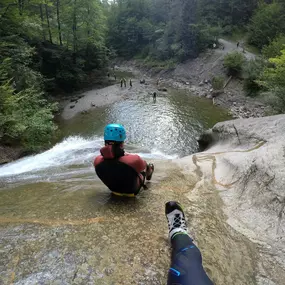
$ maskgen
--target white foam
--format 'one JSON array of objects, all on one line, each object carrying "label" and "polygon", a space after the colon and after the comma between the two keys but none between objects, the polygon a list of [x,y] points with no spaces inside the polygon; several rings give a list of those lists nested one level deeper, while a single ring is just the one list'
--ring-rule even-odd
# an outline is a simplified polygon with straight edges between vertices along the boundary
[{"label": "white foam", "polygon": [[39,154],[23,158],[14,162],[8,164],[0,167],[0,177],[9,176],[30,172],[34,172],[45,169],[54,167],[78,164],[82,164],[87,161],[90,161],[91,158],[95,156],[95,152],[99,149],[103,142],[103,140],[99,138],[95,137],[90,139],[85,139],[79,136],[71,136],[59,143],[49,150]]},{"label": "white foam", "polygon": [[175,155],[168,155],[158,150],[154,149],[149,153],[136,153],[143,158],[150,159],[173,159],[178,158],[178,155],[174,154]]},{"label": "white foam", "polygon": [[[89,173],[94,170],[92,168],[92,162],[95,156],[99,154],[99,150],[103,144],[103,137],[97,137],[85,138],[78,136],[72,136],[65,139],[47,151],[42,153],[24,158],[0,167],[0,177],[7,179],[11,182],[30,179],[35,180],[46,180],[50,175],[52,178],[68,176],[72,173],[74,174],[78,169],[78,173]],[[146,159],[172,159],[178,157],[175,155],[173,156],[167,155],[158,150],[155,149],[149,152],[142,151],[139,155]],[[76,165],[76,170],[71,168]]]}]

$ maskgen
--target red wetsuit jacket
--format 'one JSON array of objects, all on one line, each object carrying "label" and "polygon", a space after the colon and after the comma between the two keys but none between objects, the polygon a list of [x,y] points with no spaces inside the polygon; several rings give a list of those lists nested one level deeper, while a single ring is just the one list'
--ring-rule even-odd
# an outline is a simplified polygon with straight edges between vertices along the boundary
[{"label": "red wetsuit jacket", "polygon": [[[112,160],[113,161],[117,161],[120,163],[126,164],[127,165],[134,169],[137,174],[134,178],[135,180],[136,178],[136,189],[127,189],[122,193],[133,193],[137,194],[139,191],[142,185],[142,181],[144,181],[144,176],[142,173],[146,171],[147,165],[145,161],[139,156],[135,154],[131,154],[125,153],[121,156],[117,158],[115,158],[112,150],[112,145],[107,145],[100,150],[101,155],[97,156],[94,161],[94,166],[97,173],[97,168],[99,168],[98,166],[104,162]],[[100,177],[103,183],[108,186],[109,181],[105,181],[103,180],[105,179]],[[121,173],[122,177],[122,179],[129,179],[129,177],[124,177],[124,173]],[[105,175],[109,177],[107,178],[106,176],[105,180],[108,179],[112,179],[112,175]],[[116,192],[119,190],[109,189],[112,191]],[[104,171],[108,171],[108,166],[107,168],[106,167]],[[113,167],[114,166],[110,166],[110,171],[111,173],[111,167]],[[120,169],[117,170],[120,171]]]}]

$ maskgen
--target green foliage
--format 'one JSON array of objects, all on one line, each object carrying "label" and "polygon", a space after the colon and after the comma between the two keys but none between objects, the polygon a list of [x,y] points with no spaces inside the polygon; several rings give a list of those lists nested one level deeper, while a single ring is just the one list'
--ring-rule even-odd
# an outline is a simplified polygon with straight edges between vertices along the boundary
[{"label": "green foliage", "polygon": [[[53,122],[53,112],[57,109],[54,104],[49,103],[47,92],[59,93],[62,89],[67,92],[80,88],[94,69],[99,70],[106,67],[109,58],[114,60],[118,55],[127,58],[137,57],[144,61],[144,64],[157,71],[174,67],[177,62],[197,57],[200,52],[216,43],[221,34],[233,35],[244,29],[249,22],[249,42],[263,50],[263,56],[270,58],[271,65],[265,67],[261,60],[246,62],[242,53],[234,52],[225,57],[224,64],[230,74],[237,76],[243,71],[245,89],[252,95],[259,90],[261,85],[272,91],[281,106],[285,106],[285,93],[284,52],[280,52],[285,46],[285,8],[283,1],[266,1],[258,6],[259,0],[154,0],[118,0],[114,1],[100,0],[64,0],[18,1],[2,0],[0,6],[0,142],[12,145],[19,144],[31,150],[38,150],[44,144],[49,143],[56,128]],[[213,77],[213,89],[221,89],[223,82],[222,77]]]},{"label": "green foliage", "polygon": [[224,59],[224,65],[227,69],[229,75],[237,76],[241,73],[243,65],[244,64],[246,60],[243,54],[236,51],[226,55]]},{"label": "green foliage", "polygon": [[285,12],[284,7],[280,4],[276,2],[270,4],[263,4],[259,6],[253,17],[249,26],[249,43],[254,45],[260,48],[260,49],[269,44],[277,35],[281,33],[285,33]]},{"label": "green foliage", "polygon": [[2,63],[1,68],[1,73],[3,78],[8,79],[13,78],[13,82],[16,92],[32,87],[37,90],[41,90],[43,86],[43,80],[42,75],[38,72],[31,68],[32,62],[32,58],[35,54],[34,49],[29,46],[23,39],[18,36],[8,36],[4,37],[1,37],[0,48],[0,59]]},{"label": "green foliage", "polygon": [[0,87],[0,100],[1,104],[0,115],[0,141],[5,144],[10,145],[20,145],[24,146],[26,150],[37,151],[43,147],[49,145],[53,136],[56,127],[53,122],[53,113],[56,109],[56,104],[49,104],[35,88],[31,88],[23,90],[17,93],[11,85],[11,81],[4,81]]},{"label": "green foliage", "polygon": [[108,33],[108,45],[120,56],[130,58],[138,55],[146,57],[150,56],[153,59],[158,62],[166,60],[182,61],[188,58],[197,57],[199,53],[216,41],[221,32],[221,28],[204,23],[198,21],[198,14],[197,1],[191,0],[186,1],[178,0],[173,1],[161,0],[154,1],[146,0],[120,0],[111,4],[108,19],[109,32]]},{"label": "green foliage", "polygon": [[274,58],[274,57],[282,55],[281,54],[281,50],[285,48],[285,35],[283,34],[276,38],[268,45],[263,48],[262,51],[263,56],[268,59],[270,58]]},{"label": "green foliage", "polygon": [[144,59],[144,65],[148,67],[153,69],[154,71],[158,72],[162,70],[168,70],[174,68],[176,63],[178,63],[173,59],[172,59],[161,61],[157,60],[153,60],[153,58],[149,57],[148,57]]},{"label": "green foliage", "polygon": [[86,80],[88,73],[94,69],[101,69],[105,67],[108,57],[108,50],[105,43],[105,37],[107,29],[106,22],[106,11],[109,6],[108,2],[103,4],[100,0],[66,0],[18,1],[3,0],[0,4],[0,130],[0,143],[10,145],[22,145],[28,150],[37,151],[50,143],[56,129],[53,119],[53,114],[57,109],[56,104],[49,103],[48,96],[44,91],[52,92],[62,90],[70,92],[79,87]]},{"label": "green foliage", "polygon": [[76,61],[73,60],[73,52],[63,47],[47,42],[42,42],[44,43],[39,43],[36,47],[39,64],[39,70],[45,79],[45,91],[52,92],[58,88],[67,92],[71,92],[72,90],[77,89],[86,77],[86,73],[84,71],[84,65],[86,62],[81,57],[77,57]]},{"label": "green foliage", "polygon": [[244,80],[244,88],[247,93],[248,96],[256,96],[258,93],[262,88],[258,81],[260,78],[266,65],[263,59],[257,58],[258,59],[251,60],[246,62],[243,66],[243,67],[242,71]]},{"label": "green foliage", "polygon": [[197,1],[193,0],[175,0],[171,1],[165,0],[118,0],[111,3],[108,16],[108,45],[117,52],[119,56],[130,58],[140,54],[146,57],[150,56],[155,60],[159,61],[173,59],[176,61],[183,61],[189,58],[196,58],[198,54],[218,41],[219,36],[227,30],[230,34],[234,30],[243,27],[247,24],[254,10],[257,6],[258,0],[201,0]]},{"label": "green foliage", "polygon": [[108,20],[109,31],[108,36],[108,45],[117,51],[118,55],[126,57],[131,57],[140,52],[145,45],[149,44],[151,40],[155,40],[154,36],[156,27],[151,23],[150,16],[150,9],[151,1],[124,1],[120,0],[117,2],[112,4],[110,8]]},{"label": "green foliage", "polygon": [[12,37],[1,37],[6,41],[2,41],[0,45],[0,59],[2,63],[0,66],[0,142],[9,145],[22,145],[28,150],[36,151],[49,144],[56,128],[53,122],[53,113],[56,109],[56,105],[48,103],[44,98],[42,90],[43,84],[43,78],[41,74],[30,67],[34,53],[34,49],[29,46],[17,35]]},{"label": "green foliage", "polygon": [[213,76],[211,83],[212,81],[212,86],[214,90],[222,90],[224,85],[224,78],[221,76],[215,76],[214,78]]},{"label": "green foliage", "polygon": [[[80,87],[87,77],[88,73],[94,69],[100,69],[106,66],[108,55],[108,51],[105,42],[105,37],[107,29],[105,11],[108,7],[104,7],[99,0],[73,0],[75,1],[61,0],[25,1],[25,0],[15,4],[7,1],[0,4],[0,8],[4,11],[0,16],[0,33],[1,41],[8,42],[10,46],[13,50],[25,48],[32,48],[33,57],[30,57],[29,66],[36,72],[40,72],[46,77],[41,82],[49,92],[63,90],[69,92]],[[17,79],[16,73],[13,76],[16,82],[18,91],[25,87],[18,88],[21,83]],[[26,71],[12,67],[14,73],[18,72],[20,75]],[[18,55],[20,60],[22,55],[19,51]],[[31,81],[36,82],[31,77]],[[7,37],[12,40],[6,40]],[[27,82],[29,87],[30,82]]]},{"label": "green foliage", "polygon": [[281,55],[276,57],[269,60],[273,65],[269,67],[265,68],[262,78],[261,82],[268,90],[272,92],[276,99],[274,104],[274,108],[280,112],[284,112],[285,110],[285,49],[281,51]]},{"label": "green foliage", "polygon": [[258,0],[242,0],[244,1],[236,0],[200,0],[198,2],[199,8],[198,6],[199,16],[203,22],[204,20],[211,25],[220,26],[230,33],[232,32],[233,28],[240,26],[240,27],[247,23],[251,16],[254,10],[257,6]]},{"label": "green foliage", "polygon": [[21,92],[14,94],[11,89],[7,88],[7,84],[1,87],[1,91],[3,91],[5,98],[4,100],[5,108],[1,114],[3,117],[1,124],[1,138],[4,143],[9,144],[17,144],[19,143],[29,150],[35,151],[39,150],[44,146],[49,145],[53,136],[53,132],[57,129],[53,122],[53,112],[56,108],[56,105],[49,104],[44,100],[42,98],[42,94],[37,93],[34,89],[27,89]]}]

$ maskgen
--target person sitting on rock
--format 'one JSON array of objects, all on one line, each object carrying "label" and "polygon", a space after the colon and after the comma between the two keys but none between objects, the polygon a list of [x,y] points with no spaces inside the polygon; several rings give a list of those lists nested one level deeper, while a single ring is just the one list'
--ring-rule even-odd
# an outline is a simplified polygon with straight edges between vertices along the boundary
[{"label": "person sitting on rock", "polygon": [[101,180],[115,195],[132,197],[138,194],[143,186],[143,189],[145,186],[145,180],[151,180],[154,169],[154,164],[148,164],[139,156],[135,154],[129,154],[124,151],[124,142],[126,138],[126,132],[124,127],[119,124],[110,124],[105,127],[104,134],[105,146],[100,151],[101,154],[95,158],[94,162],[95,172]]}]

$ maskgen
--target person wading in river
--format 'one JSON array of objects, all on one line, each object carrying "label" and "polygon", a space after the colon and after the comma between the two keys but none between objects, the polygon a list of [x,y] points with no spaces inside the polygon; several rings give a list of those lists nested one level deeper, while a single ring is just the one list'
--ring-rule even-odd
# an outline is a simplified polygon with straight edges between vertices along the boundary
[{"label": "person wading in river", "polygon": [[142,187],[145,187],[145,180],[151,180],[154,169],[154,164],[148,164],[137,155],[133,154],[129,154],[124,151],[124,142],[126,138],[126,132],[124,127],[119,124],[110,124],[105,127],[104,134],[105,146],[100,151],[101,154],[95,158],[94,162],[95,172],[105,185],[115,194],[121,196],[127,196],[132,197],[138,194]]}]

